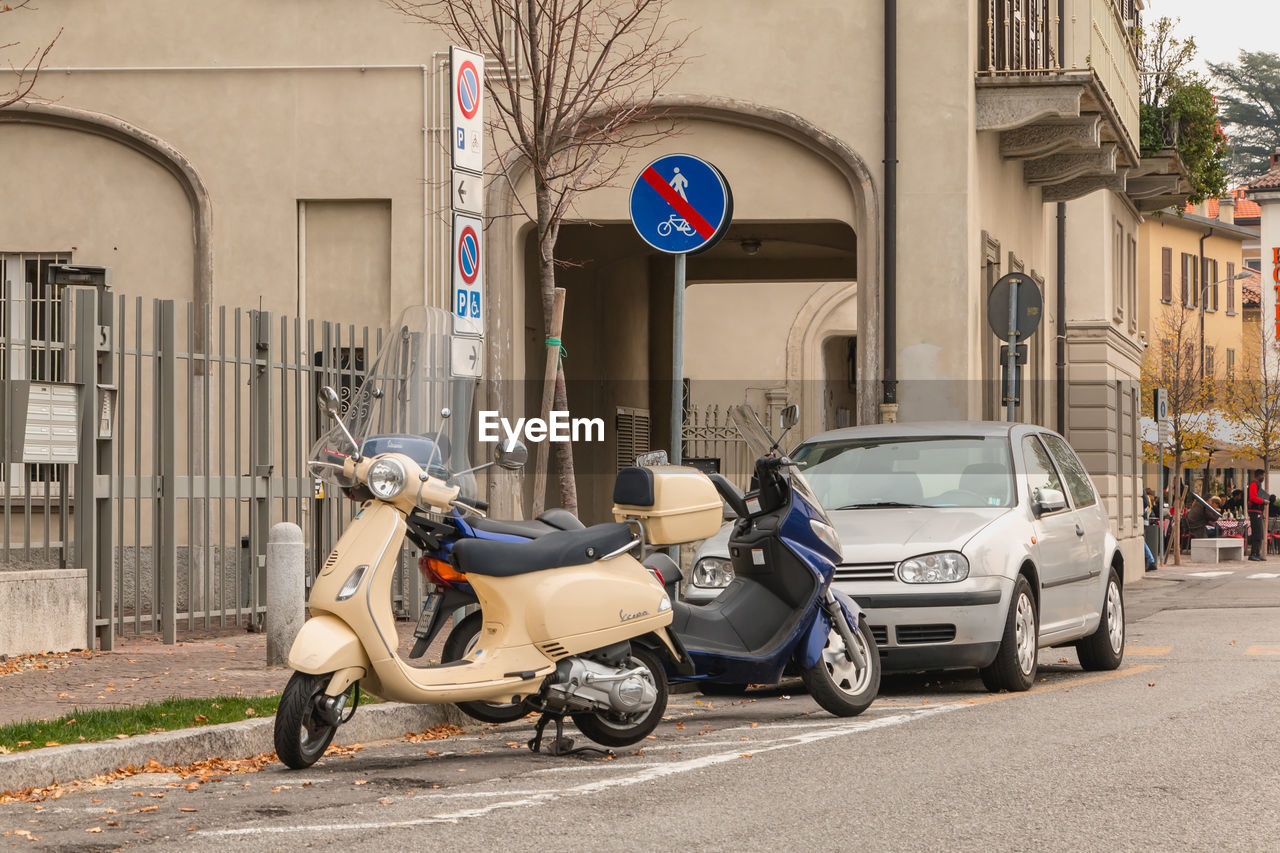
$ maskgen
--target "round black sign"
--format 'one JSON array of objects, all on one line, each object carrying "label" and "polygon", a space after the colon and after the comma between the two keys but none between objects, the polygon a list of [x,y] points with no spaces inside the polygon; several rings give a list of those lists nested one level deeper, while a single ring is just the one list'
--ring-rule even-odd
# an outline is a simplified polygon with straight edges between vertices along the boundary
[{"label": "round black sign", "polygon": [[[1006,341],[1012,331],[1016,331],[1017,339],[1028,339],[1039,326],[1043,315],[1043,299],[1039,287],[1030,276],[1022,273],[1011,273],[1003,276],[996,282],[988,296],[987,320],[993,334]],[[1010,298],[1015,287],[1017,292],[1017,299],[1014,330],[1009,329],[1010,317]]]}]

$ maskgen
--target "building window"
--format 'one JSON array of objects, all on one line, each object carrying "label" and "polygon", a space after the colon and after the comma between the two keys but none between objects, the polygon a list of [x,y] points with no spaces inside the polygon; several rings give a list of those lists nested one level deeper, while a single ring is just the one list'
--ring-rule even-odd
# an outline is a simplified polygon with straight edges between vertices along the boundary
[{"label": "building window", "polygon": [[1219,305],[1218,290],[1219,286],[1218,263],[1217,259],[1204,258],[1201,273],[1202,286],[1205,290],[1205,311],[1217,311]]},{"label": "building window", "polygon": [[1139,312],[1138,256],[1139,252],[1138,236],[1135,231],[1129,238],[1129,300],[1131,308],[1130,315],[1130,331],[1136,333],[1138,328]]},{"label": "building window", "polygon": [[1225,364],[1226,369],[1225,373],[1228,378],[1233,376],[1235,368],[1235,349],[1227,348],[1225,354],[1226,361]]},{"label": "building window", "polygon": [[1182,306],[1190,308],[1196,307],[1198,303],[1197,264],[1197,257],[1189,253],[1181,253],[1181,286]]},{"label": "building window", "polygon": [[1166,304],[1171,304],[1173,294],[1172,287],[1172,262],[1173,252],[1170,247],[1163,247],[1161,250],[1161,261],[1162,265],[1161,280],[1161,301]]},{"label": "building window", "polygon": [[1261,272],[1261,262],[1260,258],[1251,258],[1244,261],[1246,267],[1256,272]]},{"label": "building window", "polygon": [[1203,355],[1204,363],[1204,368],[1203,372],[1205,377],[1209,379],[1213,378],[1215,374],[1215,348],[1212,346],[1205,346]]},{"label": "building window", "polygon": [[1124,252],[1125,248],[1123,224],[1117,219],[1114,224],[1113,236],[1112,261],[1114,318],[1117,323],[1122,323],[1124,316],[1125,282],[1125,273]]},{"label": "building window", "polygon": [[[1235,264],[1229,261],[1226,265],[1227,290],[1226,309],[1227,314],[1233,316],[1236,314],[1236,285],[1234,278],[1236,271]],[[1229,355],[1227,364],[1231,364],[1230,350],[1228,350]],[[1228,376],[1232,372],[1228,368]]]}]

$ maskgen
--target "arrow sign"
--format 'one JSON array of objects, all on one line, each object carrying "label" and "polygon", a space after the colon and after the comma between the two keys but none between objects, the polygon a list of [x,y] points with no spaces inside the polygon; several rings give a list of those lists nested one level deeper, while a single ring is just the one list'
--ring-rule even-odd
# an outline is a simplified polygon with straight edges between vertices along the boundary
[{"label": "arrow sign", "polygon": [[452,170],[451,206],[455,211],[482,216],[483,212],[483,195],[482,178],[464,171]]},{"label": "arrow sign", "polygon": [[669,254],[686,254],[710,249],[722,237],[732,217],[732,195],[728,182],[717,168],[700,158],[685,154],[673,154],[657,159],[642,170],[633,185],[630,198],[631,219],[640,237],[653,248]]}]

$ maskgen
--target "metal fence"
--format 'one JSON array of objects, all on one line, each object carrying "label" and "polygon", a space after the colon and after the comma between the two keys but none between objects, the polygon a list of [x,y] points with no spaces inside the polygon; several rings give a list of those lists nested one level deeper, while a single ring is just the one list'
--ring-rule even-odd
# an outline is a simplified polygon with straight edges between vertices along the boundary
[{"label": "metal fence", "polygon": [[[119,633],[159,632],[172,643],[180,632],[236,625],[258,626],[265,608],[265,552],[270,526],[283,520],[299,524],[307,535],[309,579],[356,510],[344,495],[323,491],[305,468],[305,455],[323,425],[315,394],[323,384],[335,387],[344,403],[352,396],[381,345],[382,331],[336,323],[308,321],[238,308],[197,309],[193,304],[118,296],[85,287],[58,292],[38,279],[9,285],[0,308],[0,349],[7,402],[25,389],[22,379],[56,378],[79,390],[76,464],[34,464],[10,452],[8,441],[3,448],[5,564],[23,567],[78,565],[89,570],[89,629],[105,650]],[[398,612],[406,616],[421,607],[422,586],[405,553],[393,592]],[[3,406],[5,436],[20,427],[14,406]],[[60,318],[40,328],[34,318]]]},{"label": "metal fence", "polygon": [[686,463],[721,473],[744,491],[748,488],[753,470],[753,459],[744,438],[729,417],[728,408],[722,409],[717,403],[700,408],[693,406],[686,410],[683,429],[683,458]]}]

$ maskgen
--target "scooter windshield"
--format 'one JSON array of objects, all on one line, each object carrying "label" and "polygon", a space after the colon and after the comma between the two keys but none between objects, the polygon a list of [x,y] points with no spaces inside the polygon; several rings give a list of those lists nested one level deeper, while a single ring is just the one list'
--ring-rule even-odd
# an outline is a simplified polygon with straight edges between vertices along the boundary
[{"label": "scooter windshield", "polygon": [[[435,476],[461,485],[463,497],[475,495],[474,476],[461,473],[471,468],[468,451],[475,378],[454,376],[450,361],[452,354],[451,315],[444,310],[411,305],[385,336],[383,346],[354,395],[339,391],[341,421],[360,446],[362,457],[394,452],[411,457]],[[312,462],[339,463],[354,452],[351,441],[337,424],[326,420],[328,427],[312,447],[309,457]],[[327,465],[311,465],[312,475],[344,488],[354,484],[343,481],[340,469]]]}]

